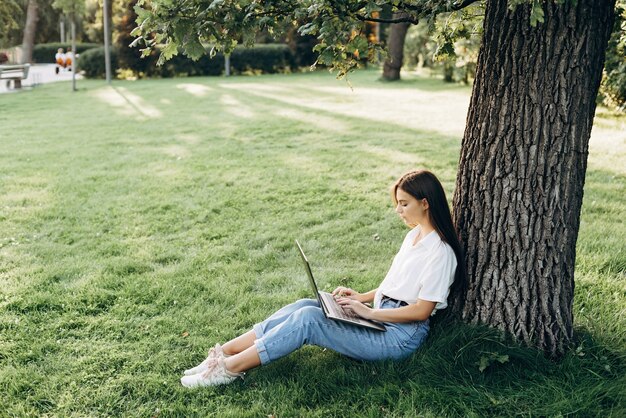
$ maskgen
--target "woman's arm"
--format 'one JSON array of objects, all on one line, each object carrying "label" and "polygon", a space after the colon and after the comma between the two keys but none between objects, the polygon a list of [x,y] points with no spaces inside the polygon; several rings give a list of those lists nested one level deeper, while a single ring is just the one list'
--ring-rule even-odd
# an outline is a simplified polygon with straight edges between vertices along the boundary
[{"label": "woman's arm", "polygon": [[344,287],[337,287],[332,293],[333,296],[338,297],[342,297],[351,299],[362,303],[371,302],[374,300],[375,295],[377,291],[377,288],[369,291],[365,293],[361,293],[357,292],[352,289]]},{"label": "woman's arm", "polygon": [[351,309],[358,315],[364,318],[384,322],[395,322],[400,323],[405,322],[422,321],[428,319],[432,313],[437,303],[419,299],[416,303],[399,308],[391,309],[376,309],[370,308],[355,300],[346,298],[341,298],[336,301],[343,307],[347,307]]}]

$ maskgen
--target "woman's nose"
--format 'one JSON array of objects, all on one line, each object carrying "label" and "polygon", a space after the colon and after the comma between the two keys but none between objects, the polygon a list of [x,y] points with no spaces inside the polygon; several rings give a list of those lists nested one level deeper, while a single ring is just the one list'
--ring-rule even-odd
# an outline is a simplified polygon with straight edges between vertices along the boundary
[{"label": "woman's nose", "polygon": [[401,213],[401,206],[398,204],[396,207],[395,211],[398,213]]}]

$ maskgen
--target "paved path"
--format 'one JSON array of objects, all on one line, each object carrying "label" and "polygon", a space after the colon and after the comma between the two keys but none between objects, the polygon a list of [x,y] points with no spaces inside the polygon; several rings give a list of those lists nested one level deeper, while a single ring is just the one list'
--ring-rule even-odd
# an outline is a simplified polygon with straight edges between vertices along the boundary
[{"label": "paved path", "polygon": [[[62,81],[71,81],[72,77],[72,73],[69,71],[62,71],[58,74],[55,74],[55,64],[35,64],[30,67],[28,79],[22,81],[22,85],[25,90],[35,87],[38,85],[48,83]],[[19,92],[19,90],[7,89],[6,81],[2,80],[0,83],[0,93],[10,93]],[[77,79],[82,79],[82,75],[77,75]]]}]

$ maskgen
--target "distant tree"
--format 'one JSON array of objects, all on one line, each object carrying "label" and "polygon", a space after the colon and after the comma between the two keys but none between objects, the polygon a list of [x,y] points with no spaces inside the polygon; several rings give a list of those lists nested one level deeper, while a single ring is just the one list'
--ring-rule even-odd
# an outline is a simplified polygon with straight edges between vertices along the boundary
[{"label": "distant tree", "polygon": [[8,42],[11,31],[19,28],[19,21],[22,14],[21,8],[16,0],[5,0],[0,3],[0,47],[11,46]]},{"label": "distant tree", "polygon": [[39,6],[37,0],[28,0],[28,3],[26,17],[26,23],[23,30],[22,53],[22,63],[28,63],[32,62],[32,56],[35,40],[35,36],[37,28]]},{"label": "distant tree", "polygon": [[[405,21],[391,24],[389,28],[388,45],[388,56],[384,63],[382,78],[388,81],[395,81],[400,79],[400,72],[403,65],[403,58],[405,38],[411,22]],[[395,13],[392,18],[392,20],[404,20],[409,16],[405,13]]]},{"label": "distant tree", "polygon": [[[486,0],[484,26],[475,79],[461,150],[454,201],[454,217],[466,251],[467,287],[456,288],[450,299],[451,308],[469,322],[487,324],[506,331],[519,340],[538,347],[551,356],[563,355],[573,339],[573,300],[575,255],[590,136],[608,40],[612,30],[615,11],[615,0]],[[394,7],[393,12],[406,13],[407,18],[387,23],[417,22],[420,18],[467,7],[473,0],[452,1],[416,0],[350,0],[329,2],[324,0],[253,2],[241,0],[175,2],[170,0],[153,0],[144,3],[138,18],[138,42],[144,41],[149,48],[162,43],[162,62],[180,51],[197,58],[205,52],[201,42],[213,43],[216,49],[231,51],[239,39],[250,44],[259,30],[273,29],[289,22],[298,22],[300,33],[317,35],[320,41],[316,48],[318,61],[331,66],[342,76],[358,65],[358,56],[374,58],[381,45],[369,42],[362,34],[363,21],[380,21],[372,16],[388,3]]]}]

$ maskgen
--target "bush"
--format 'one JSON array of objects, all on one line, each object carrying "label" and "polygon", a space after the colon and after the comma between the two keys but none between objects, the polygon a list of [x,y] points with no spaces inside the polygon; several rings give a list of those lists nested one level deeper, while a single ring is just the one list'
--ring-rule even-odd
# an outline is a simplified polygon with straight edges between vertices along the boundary
[{"label": "bush", "polygon": [[238,47],[232,52],[230,61],[232,73],[241,73],[251,71],[260,71],[263,73],[276,73],[280,71],[294,66],[294,59],[290,48],[284,44],[260,44],[250,48]]},{"label": "bush", "polygon": [[[92,48],[82,53],[77,61],[78,69],[80,71],[84,71],[85,76],[89,78],[104,78],[106,74],[105,61],[105,51],[104,47],[100,47],[96,48]],[[117,51],[112,48],[111,51],[111,66],[113,70],[117,67]]]},{"label": "bush", "polygon": [[[55,55],[60,47],[66,51],[71,49],[71,43],[47,43],[45,44],[39,44],[34,46],[33,53],[33,62],[38,63],[55,63]],[[91,43],[76,43],[76,53],[80,54],[90,49],[101,47],[101,44]]]},{"label": "bush", "polygon": [[222,54],[217,54],[214,58],[209,58],[208,53],[195,61],[183,55],[178,55],[174,57],[160,66],[156,65],[160,51],[153,51],[152,56],[142,59],[149,61],[144,66],[144,75],[151,77],[162,77],[167,78],[179,76],[218,76],[222,74],[224,70],[224,58]]},{"label": "bush", "polygon": [[[163,77],[167,78],[178,76],[214,76],[221,75],[224,70],[224,56],[220,53],[216,54],[213,58],[209,58],[208,51],[199,60],[195,61],[181,54],[174,57],[160,66],[156,65],[160,51],[155,49],[147,58],[139,58],[139,49],[124,48],[120,54],[122,68],[130,69],[137,74],[149,77]],[[294,61],[292,53],[288,46],[283,44],[259,44],[251,48],[237,47],[231,55],[231,73],[235,74],[249,72],[274,73],[294,67]],[[130,51],[137,51],[131,54]]]}]

